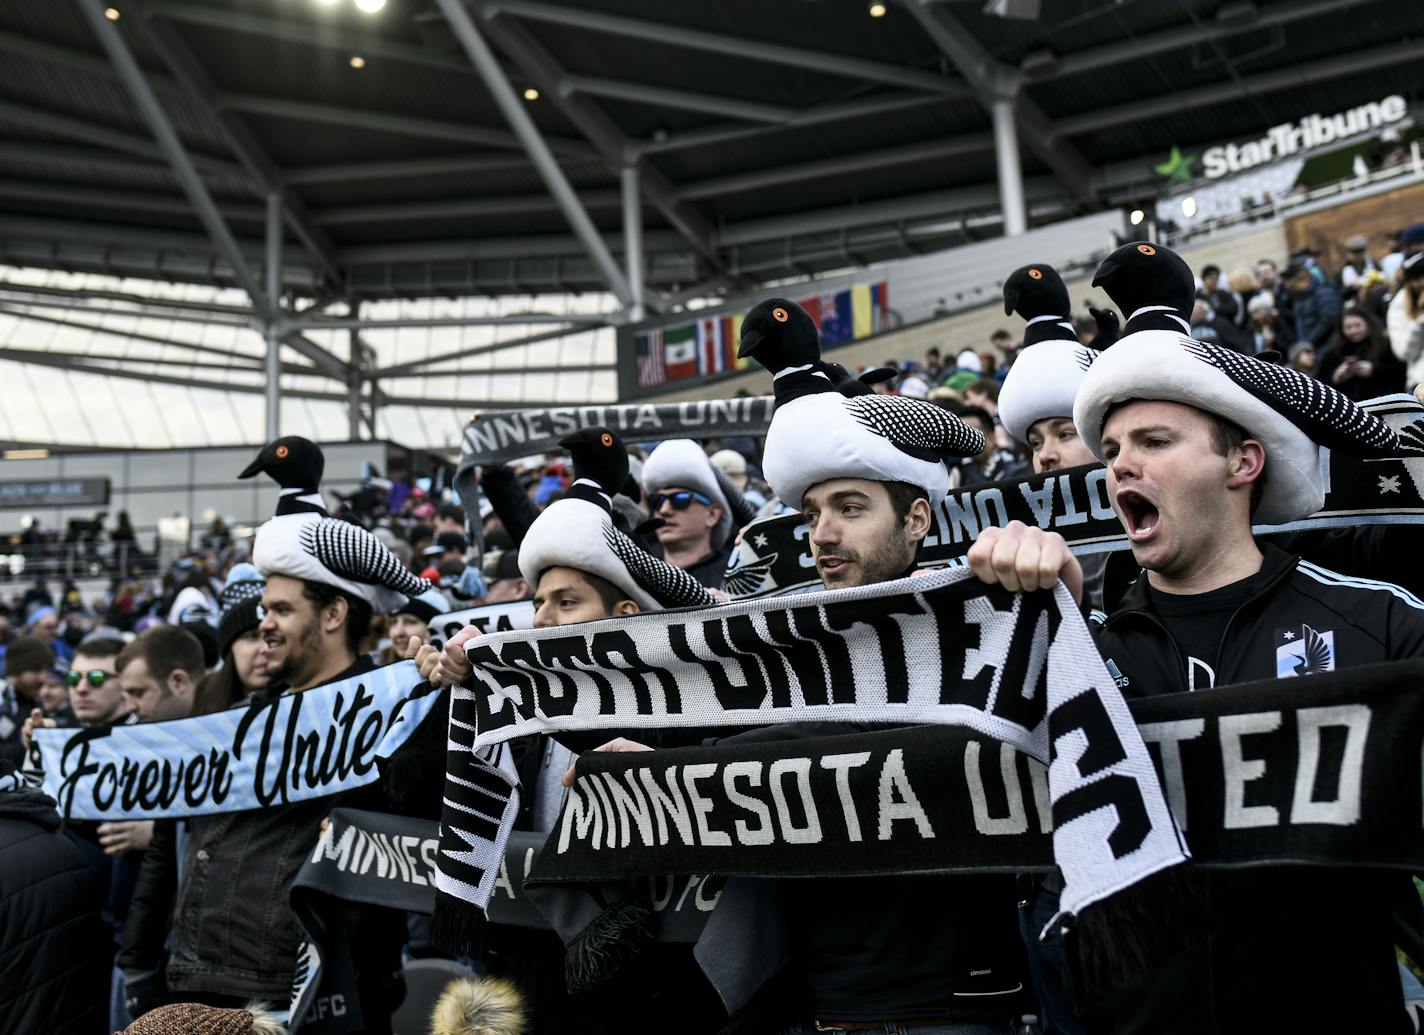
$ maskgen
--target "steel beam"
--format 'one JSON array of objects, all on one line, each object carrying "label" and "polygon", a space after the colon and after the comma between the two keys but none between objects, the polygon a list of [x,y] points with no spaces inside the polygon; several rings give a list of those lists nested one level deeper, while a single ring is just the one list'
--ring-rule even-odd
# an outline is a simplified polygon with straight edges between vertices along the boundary
[{"label": "steel beam", "polygon": [[[286,220],[332,285],[341,282],[342,274],[336,262],[334,245],[325,232],[312,224],[300,199],[285,189],[280,171],[255,136],[235,114],[220,110],[217,103],[218,91],[211,78],[170,25],[153,19],[151,12],[140,6],[142,17],[138,23],[147,27],[150,45],[171,69],[187,91],[190,101],[198,105],[219,130],[232,152],[266,193],[280,192],[283,199]],[[138,0],[127,0],[131,6]]]},{"label": "steel beam", "polygon": [[959,21],[944,8],[934,6],[933,0],[900,0],[900,5],[965,78],[986,110],[992,113],[995,101],[1008,97],[1016,98],[1016,116],[1023,136],[1030,148],[1058,177],[1075,197],[1092,201],[1091,166],[1076,148],[1050,138],[1053,123],[1037,104],[1021,93],[1022,77],[1018,70],[998,63]]},{"label": "steel beam", "polygon": [[[1243,26],[1218,22],[1189,24],[1135,36],[1120,43],[1093,47],[1057,57],[1054,69],[1046,76],[1032,79],[1036,83],[1073,75],[1228,38],[1242,31]],[[1256,10],[1254,15],[1243,27],[1249,30],[1258,30],[1324,15],[1343,15],[1348,8],[1359,6],[1372,0],[1296,0],[1292,3],[1270,5]]]},{"label": "steel beam", "polygon": [[[287,183],[293,185],[358,182],[385,179],[400,179],[529,167],[531,163],[525,154],[493,156],[480,154],[397,159],[381,161],[330,164],[285,168],[284,175]],[[574,161],[565,156],[561,162]]]},{"label": "steel beam", "polygon": [[[161,149],[149,138],[59,114],[0,99],[0,119],[27,126],[70,139],[98,145],[120,152],[147,157],[165,158]],[[239,165],[220,158],[196,153],[190,156],[192,164],[207,171],[246,179],[246,173]]]},{"label": "steel beam", "polygon": [[763,41],[752,36],[727,36],[669,24],[528,0],[496,0],[489,13],[507,13],[518,17],[712,53],[750,61],[794,67],[819,73],[893,85],[949,96],[965,96],[969,92],[961,81],[932,72],[844,55],[813,51],[797,47]]},{"label": "steel beam", "polygon": [[440,9],[495,101],[533,161],[541,177],[559,205],[574,232],[619,301],[626,306],[630,299],[630,289],[626,279],[554,158],[549,145],[545,142],[461,0],[437,0]]},{"label": "steel beam", "polygon": [[280,354],[281,340],[278,322],[281,316],[281,268],[283,237],[283,208],[280,195],[274,191],[267,198],[266,241],[266,259],[267,289],[270,302],[264,319],[266,348],[264,369],[265,427],[265,438],[269,443],[280,436],[281,366]]},{"label": "steel beam", "polygon": [[[0,292],[19,292],[78,301],[99,300],[142,305],[235,317],[244,325],[252,320],[254,313],[249,307],[228,305],[223,303],[176,299],[103,289],[83,288],[64,288],[45,285],[34,285],[0,280]],[[87,307],[75,306],[79,311],[89,311]]]},{"label": "steel beam", "polygon": [[673,89],[591,76],[566,74],[559,83],[559,92],[563,96],[582,94],[612,98],[674,109],[700,112],[756,122],[783,124],[795,114],[796,109],[734,98],[708,95],[700,92]]},{"label": "steel beam", "polygon": [[992,103],[993,133],[999,194],[1005,236],[1014,237],[1022,235],[1027,227],[1027,216],[1024,195],[1015,116],[1015,100],[1011,97],[997,97]]},{"label": "steel beam", "polygon": [[639,171],[636,164],[630,163],[621,170],[625,262],[631,291],[631,298],[627,308],[627,317],[634,322],[644,319],[645,313],[644,261],[643,256],[641,198],[639,186]]},{"label": "steel beam", "polygon": [[240,249],[152,90],[145,80],[116,23],[106,19],[101,0],[78,0],[80,8],[118,72],[129,93],[158,142],[205,229],[233,269],[235,277],[253,301],[254,308],[265,311],[269,308],[269,302],[252,273]]},{"label": "steel beam", "polygon": [[567,330],[591,329],[608,325],[607,319],[592,317],[580,317],[541,313],[518,314],[464,317],[393,319],[365,319],[353,317],[311,318],[289,318],[287,327],[311,330],[367,330],[512,325],[533,325],[555,323],[568,324]]},{"label": "steel beam", "polygon": [[469,357],[560,338],[575,332],[563,328],[551,331],[541,332],[501,342],[495,342],[453,350],[419,360],[396,364],[376,370],[373,376],[382,378],[408,376],[422,373],[426,367]]},{"label": "steel beam", "polygon": [[[313,210],[313,215],[318,222],[326,226],[369,224],[375,222],[411,222],[423,220],[442,220],[559,211],[558,203],[547,194],[493,196],[398,203],[354,205]],[[619,192],[612,190],[586,192],[579,196],[580,203],[589,209],[614,209],[620,205]],[[4,184],[0,183],[0,194]]]},{"label": "steel beam", "polygon": [[[24,200],[48,201],[63,205],[87,205],[168,214],[190,215],[193,210],[192,205],[180,196],[133,192],[108,188],[74,186],[53,182],[35,182],[0,178],[0,196]],[[218,205],[218,211],[224,218],[254,221],[263,219],[261,206],[224,202]]]},{"label": "steel beam", "polygon": [[811,180],[885,168],[890,166],[916,163],[987,151],[995,147],[992,134],[976,133],[939,140],[931,140],[898,147],[782,166],[776,166],[688,183],[678,188],[678,195],[685,199],[701,199]]},{"label": "steel beam", "polygon": [[945,103],[945,96],[897,92],[877,95],[859,100],[820,105],[799,111],[785,122],[777,125],[749,125],[745,123],[712,126],[672,133],[662,139],[637,141],[633,146],[634,153],[641,156],[709,146],[783,131],[790,127],[802,127],[868,117],[914,107]]},{"label": "steel beam", "polygon": [[[610,171],[619,169],[628,162],[637,160],[636,146],[616,123],[598,106],[585,98],[560,96],[557,85],[566,74],[553,57],[528,29],[510,19],[495,17],[478,5],[487,33],[530,79],[550,96],[559,109],[598,150]],[[649,202],[686,241],[717,271],[722,272],[722,262],[713,243],[713,228],[705,219],[677,198],[674,186],[655,168],[645,164],[640,171],[640,188]]]},{"label": "steel beam", "polygon": [[28,312],[5,300],[0,300],[0,313],[22,319],[113,337],[163,346],[184,349],[197,353],[212,354],[231,359],[249,359],[254,363],[259,363],[258,357],[235,352],[231,349],[192,343],[143,333],[81,322]]},{"label": "steel beam", "polygon": [[[460,122],[423,118],[400,114],[348,108],[281,98],[242,94],[222,94],[220,100],[221,107],[242,112],[426,139],[449,140],[467,144],[518,150],[522,146],[519,137],[507,131]],[[570,157],[591,158],[597,157],[589,146],[581,142],[552,136],[546,143],[551,150]]]},{"label": "steel beam", "polygon": [[1061,139],[1106,127],[1229,101],[1247,100],[1261,93],[1294,87],[1301,83],[1325,81],[1359,73],[1374,72],[1393,65],[1419,61],[1424,55],[1424,44],[1417,40],[1403,41],[1367,50],[1338,54],[1314,61],[1279,67],[1244,77],[1237,81],[1218,82],[1140,99],[1055,120],[1051,128],[1050,141],[1061,147]]},{"label": "steel beam", "polygon": [[[252,321],[233,321],[213,318],[191,313],[162,311],[144,312],[132,310],[77,306],[64,302],[44,299],[0,297],[1,304],[34,308],[67,311],[102,317],[108,316],[135,319],[149,319],[163,321],[197,323],[212,326],[222,326],[245,329],[253,327]],[[0,296],[12,290],[7,288],[0,288]]]}]

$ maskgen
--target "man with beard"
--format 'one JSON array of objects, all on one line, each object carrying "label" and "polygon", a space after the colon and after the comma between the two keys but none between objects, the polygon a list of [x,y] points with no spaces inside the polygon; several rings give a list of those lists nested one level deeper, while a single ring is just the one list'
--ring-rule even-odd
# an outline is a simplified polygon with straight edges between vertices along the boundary
[{"label": "man with beard", "polygon": [[[804,879],[779,881],[760,908],[780,910],[785,921],[787,965],[780,972],[802,986],[804,995],[787,999],[788,1033],[867,1030],[948,1035],[1003,1033],[1021,1010],[1027,974],[1018,937],[1014,878],[995,875]],[[939,407],[917,400],[864,395],[844,399],[821,370],[819,333],[809,315],[789,299],[771,299],[754,306],[743,323],[739,356],[752,356],[774,376],[776,407],[766,444],[764,473],[779,498],[805,515],[815,565],[827,590],[872,585],[908,576],[950,482],[943,457],[971,457],[983,451],[985,438]],[[867,723],[789,723],[736,735],[737,742],[772,741],[867,731]],[[620,738],[603,746],[607,750],[647,750],[642,744]],[[735,893],[730,881],[722,901]]]},{"label": "man with beard", "polygon": [[[1148,331],[1125,338],[1096,361],[1081,385],[1073,416],[1088,445],[1108,466],[1108,491],[1143,573],[1098,631],[1099,646],[1126,696],[1212,690],[1217,686],[1424,657],[1424,603],[1396,586],[1335,574],[1252,537],[1252,522],[1282,523],[1314,513],[1324,500],[1320,447],[1378,457],[1400,449],[1396,433],[1334,391],[1289,371],[1186,340],[1180,334]],[[1203,932],[1163,966],[1143,976],[1124,979],[1086,1008],[1091,1025],[1116,1032],[1409,1031],[1394,954],[1394,904],[1414,896],[1404,875],[1341,868],[1276,867],[1198,872]],[[984,530],[968,554],[978,577],[1012,590],[1045,588],[1060,578],[1076,596],[1082,573],[1060,536],[1016,523]]]},{"label": "man with beard", "polygon": [[[389,779],[344,795],[190,819],[183,874],[174,913],[167,978],[174,999],[238,1008],[251,1000],[282,1002],[290,997],[300,931],[287,903],[287,888],[319,837],[321,819],[334,807],[389,808]],[[405,598],[430,590],[429,583],[410,574],[374,536],[359,527],[327,517],[317,486],[325,463],[319,447],[303,438],[286,437],[268,445],[242,476],[266,472],[284,488],[275,516],[257,531],[252,560],[266,577],[259,630],[267,648],[269,687],[251,698],[262,702],[282,693],[300,693],[374,669],[372,660],[359,652],[376,607],[387,611]],[[389,1033],[391,1009],[400,1000],[399,951],[404,941],[404,914],[376,909],[343,911],[343,933],[351,942],[365,1032]],[[391,760],[391,772],[416,743],[413,738]]]}]

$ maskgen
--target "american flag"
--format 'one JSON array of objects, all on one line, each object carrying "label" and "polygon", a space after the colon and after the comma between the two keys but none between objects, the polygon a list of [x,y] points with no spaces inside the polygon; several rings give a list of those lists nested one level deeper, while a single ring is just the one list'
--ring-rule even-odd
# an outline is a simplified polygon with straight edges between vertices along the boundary
[{"label": "american flag", "polygon": [[651,387],[665,383],[667,379],[664,355],[663,331],[654,330],[635,336],[635,350],[637,373],[637,384],[641,387]]}]

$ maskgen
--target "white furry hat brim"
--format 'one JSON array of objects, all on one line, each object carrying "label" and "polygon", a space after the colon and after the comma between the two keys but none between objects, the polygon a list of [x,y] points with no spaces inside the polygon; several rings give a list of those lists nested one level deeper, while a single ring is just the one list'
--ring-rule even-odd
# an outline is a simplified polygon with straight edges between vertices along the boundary
[{"label": "white furry hat brim", "polygon": [[671,439],[663,442],[656,447],[642,466],[641,479],[645,493],[651,493],[672,487],[691,489],[703,494],[721,508],[721,515],[711,534],[712,550],[720,549],[727,541],[733,530],[732,507],[722,491],[710,460],[701,446],[691,439]]},{"label": "white furry hat brim", "polygon": [[[332,586],[366,602],[375,614],[387,614],[404,603],[408,594],[381,584],[356,581],[339,574],[316,558],[304,544],[302,536],[311,522],[310,515],[292,514],[272,518],[259,527],[254,539],[252,560],[264,577],[282,575]],[[429,588],[429,582],[418,580],[418,585],[411,587],[419,591]],[[380,543],[371,536],[372,543]]]},{"label": "white furry hat brim", "polygon": [[1000,390],[997,411],[1003,425],[1017,441],[1024,442],[1032,425],[1043,419],[1072,417],[1078,390],[1088,370],[1099,354],[1074,340],[1044,340],[1023,349],[1010,369]]},{"label": "white furry hat brim", "polygon": [[1142,331],[1122,339],[1100,354],[1082,379],[1072,413],[1077,431],[1093,454],[1103,460],[1102,431],[1107,411],[1116,404],[1134,400],[1157,400],[1181,403],[1230,420],[1266,447],[1265,488],[1252,520],[1259,523],[1279,524],[1310,516],[1322,507],[1325,495],[1320,447],[1296,424],[1250,392],[1202,354],[1195,340],[1170,331]]},{"label": "white furry hat brim", "polygon": [[552,503],[537,517],[520,543],[518,559],[521,572],[531,587],[537,590],[542,575],[550,568],[561,566],[592,574],[609,582],[645,610],[659,610],[662,606],[635,582],[627,566],[609,544],[607,532],[613,531],[610,514],[595,503],[574,497],[566,497]]}]

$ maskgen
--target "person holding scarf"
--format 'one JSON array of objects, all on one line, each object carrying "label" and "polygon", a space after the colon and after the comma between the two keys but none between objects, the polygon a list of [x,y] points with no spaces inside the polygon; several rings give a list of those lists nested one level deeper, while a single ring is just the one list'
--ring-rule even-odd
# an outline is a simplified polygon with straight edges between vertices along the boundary
[{"label": "person holding scarf", "polygon": [[[534,590],[535,628],[581,624],[671,607],[712,607],[717,601],[691,574],[655,558],[613,524],[612,498],[628,482],[628,452],[617,435],[604,427],[582,430],[559,443],[572,453],[574,484],[535,519],[520,543],[518,558],[521,576]],[[697,968],[688,946],[663,945],[647,948],[628,960],[598,988],[571,995],[566,983],[565,945],[556,933],[482,922],[477,924],[476,955],[492,974],[511,979],[524,995],[533,1035],[559,1035],[565,1031],[598,1032],[654,1031],[715,1032],[725,1018],[712,990]],[[578,738],[534,735],[511,743],[522,791],[521,808],[513,829],[546,832],[552,829],[563,801],[561,777],[572,763]],[[439,685],[459,685],[472,674],[464,648],[479,632],[472,626],[453,635],[443,651],[421,644],[415,656],[423,674]],[[627,1005],[638,1001],[639,1017],[630,1023]]]},{"label": "person holding scarf", "polygon": [[[1005,1032],[1026,1004],[1027,974],[1018,937],[1012,876],[905,876],[884,878],[831,878],[778,881],[756,899],[759,908],[780,910],[786,934],[784,947],[759,946],[769,982],[785,952],[781,975],[793,978],[803,993],[782,1003],[787,1035],[824,1031],[869,1031],[929,1035],[986,1035]],[[914,570],[916,554],[950,485],[946,462],[981,453],[985,438],[940,407],[918,400],[869,394],[841,395],[821,359],[819,333],[809,315],[792,301],[773,297],[753,307],[743,322],[739,355],[753,357],[774,375],[776,406],[766,445],[764,471],[777,497],[806,516],[817,570],[826,589],[872,585],[905,577]],[[865,731],[866,723],[784,724],[739,734],[726,740],[777,740]],[[600,750],[648,750],[643,744],[618,737]],[[737,896],[754,894],[728,883],[719,913]],[[751,916],[726,915],[729,924],[747,923]]]},{"label": "person holding scarf", "polygon": [[[1320,447],[1370,456],[1396,455],[1404,449],[1396,432],[1336,392],[1288,370],[1187,338],[1175,330],[1131,332],[1094,362],[1078,391],[1073,418],[1088,447],[1107,464],[1109,494],[1143,572],[1098,630],[1099,647],[1126,696],[1181,692],[1424,656],[1424,603],[1394,585],[1338,575],[1252,537],[1252,522],[1280,523],[1307,516],[1323,504]],[[1409,925],[1418,926],[1418,902],[1406,877],[1347,869],[1265,867],[1238,871],[1197,871],[1203,928],[1167,965],[1145,974],[1123,974],[1117,986],[1082,1007],[1088,1030],[1117,1032],[1408,1031],[1394,955],[1395,908],[1413,900]],[[977,576],[1013,591],[1043,589],[1060,579],[1078,596],[1082,570],[1060,535],[1016,523],[982,531],[968,557]],[[1166,249],[1131,245],[1148,261]]]},{"label": "person holding scarf", "polygon": [[[192,817],[175,908],[167,982],[175,998],[235,1008],[252,999],[283,1003],[290,996],[300,934],[287,903],[286,889],[319,837],[321,819],[336,804],[380,809],[388,803],[402,755],[421,749],[414,737],[395,755],[384,779],[347,796],[319,798],[278,807]],[[261,597],[260,634],[265,644],[269,686],[253,699],[307,690],[371,670],[375,665],[358,651],[375,609],[388,610],[405,598],[429,590],[431,585],[408,572],[373,535],[354,525],[329,518],[317,487],[325,460],[315,443],[289,436],[267,445],[242,477],[265,471],[283,487],[276,515],[257,530],[252,559],[266,581]],[[390,1011],[399,1001],[399,950],[404,941],[404,914],[375,910],[358,910],[346,920],[354,951],[365,1031],[374,1035],[390,1031]]]}]

